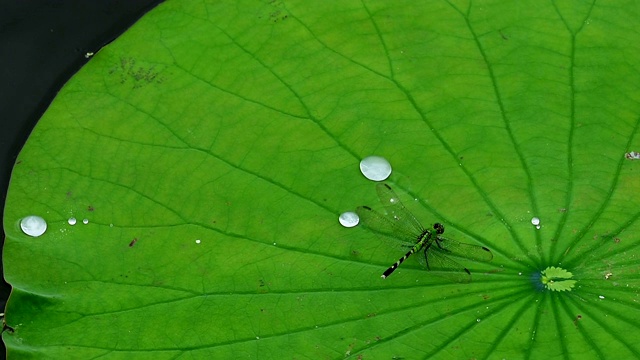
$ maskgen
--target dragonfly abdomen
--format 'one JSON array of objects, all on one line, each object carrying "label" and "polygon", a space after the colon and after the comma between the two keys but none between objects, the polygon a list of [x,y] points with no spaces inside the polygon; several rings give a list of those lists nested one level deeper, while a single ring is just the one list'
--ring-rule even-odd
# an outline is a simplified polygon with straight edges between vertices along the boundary
[{"label": "dragonfly abdomen", "polygon": [[431,231],[425,229],[417,238],[417,243],[401,258],[384,272],[381,277],[384,279],[393,273],[408,257],[422,249],[426,243],[430,240],[431,236]]}]

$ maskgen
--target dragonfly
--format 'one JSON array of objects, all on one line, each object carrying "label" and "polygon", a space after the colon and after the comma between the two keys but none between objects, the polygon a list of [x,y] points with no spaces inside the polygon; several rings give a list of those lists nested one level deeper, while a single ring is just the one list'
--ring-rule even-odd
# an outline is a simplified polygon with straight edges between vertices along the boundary
[{"label": "dragonfly", "polygon": [[401,241],[403,245],[410,248],[408,252],[381,274],[383,279],[389,276],[408,258],[415,253],[422,252],[422,256],[418,260],[429,270],[442,270],[436,274],[452,281],[465,283],[471,281],[471,273],[468,269],[449,257],[451,255],[457,257],[486,262],[491,261],[493,256],[490,250],[483,246],[462,243],[452,239],[444,237],[444,225],[436,222],[431,229],[424,228],[411,212],[405,208],[398,196],[388,184],[378,183],[376,188],[379,199],[386,211],[385,215],[366,206],[357,207],[356,211],[362,223],[372,231]]}]

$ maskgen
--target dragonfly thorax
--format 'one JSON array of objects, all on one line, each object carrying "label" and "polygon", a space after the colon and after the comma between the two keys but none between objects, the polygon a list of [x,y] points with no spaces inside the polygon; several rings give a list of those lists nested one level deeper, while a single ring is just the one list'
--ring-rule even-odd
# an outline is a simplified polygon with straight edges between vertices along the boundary
[{"label": "dragonfly thorax", "polygon": [[416,243],[420,245],[424,245],[431,237],[431,231],[427,229],[424,229],[417,238],[416,241],[417,239]]}]

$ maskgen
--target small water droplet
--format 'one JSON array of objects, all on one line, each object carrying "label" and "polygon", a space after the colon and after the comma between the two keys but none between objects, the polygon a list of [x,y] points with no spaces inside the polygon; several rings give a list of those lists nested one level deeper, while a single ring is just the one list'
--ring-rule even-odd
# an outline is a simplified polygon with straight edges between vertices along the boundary
[{"label": "small water droplet", "polygon": [[200,241],[202,240],[198,239],[194,241],[197,243],[195,244],[199,244],[202,242]]},{"label": "small water droplet", "polygon": [[601,295],[600,294],[599,299],[605,299],[605,297]]},{"label": "small water droplet", "polygon": [[31,215],[27,216],[20,221],[20,225],[23,232],[28,235],[34,237],[38,237],[42,235],[46,231],[47,227],[46,221],[40,216]]},{"label": "small water droplet", "polygon": [[392,169],[390,164],[385,158],[378,156],[370,156],[363,159],[360,163],[360,169],[362,173],[367,179],[375,181],[382,181],[386,179],[391,175]]},{"label": "small water droplet", "polygon": [[534,217],[531,219],[531,223],[535,226],[541,225],[540,224],[540,219],[538,217]]},{"label": "small water droplet", "polygon": [[83,224],[85,224],[85,225],[89,223],[89,220],[87,219],[83,219]]},{"label": "small water droplet", "polygon": [[113,227],[115,225],[112,223],[108,226]]},{"label": "small water droplet", "polygon": [[359,219],[358,215],[354,212],[345,212],[341,214],[340,213],[339,220],[340,224],[345,227],[350,228],[355,226],[359,223]]},{"label": "small water droplet", "polygon": [[72,217],[68,219],[68,224],[73,226],[73,224],[74,226],[77,222],[76,218]]},{"label": "small water droplet", "polygon": [[481,320],[479,317],[477,320],[478,323],[482,321]]}]

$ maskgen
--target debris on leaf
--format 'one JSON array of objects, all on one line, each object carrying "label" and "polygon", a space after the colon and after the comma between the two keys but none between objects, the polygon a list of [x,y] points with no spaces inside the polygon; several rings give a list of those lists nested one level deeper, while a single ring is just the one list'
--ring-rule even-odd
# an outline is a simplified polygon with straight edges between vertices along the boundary
[{"label": "debris on leaf", "polygon": [[632,151],[625,154],[625,157],[630,160],[639,160],[640,158],[640,153],[638,152]]}]

